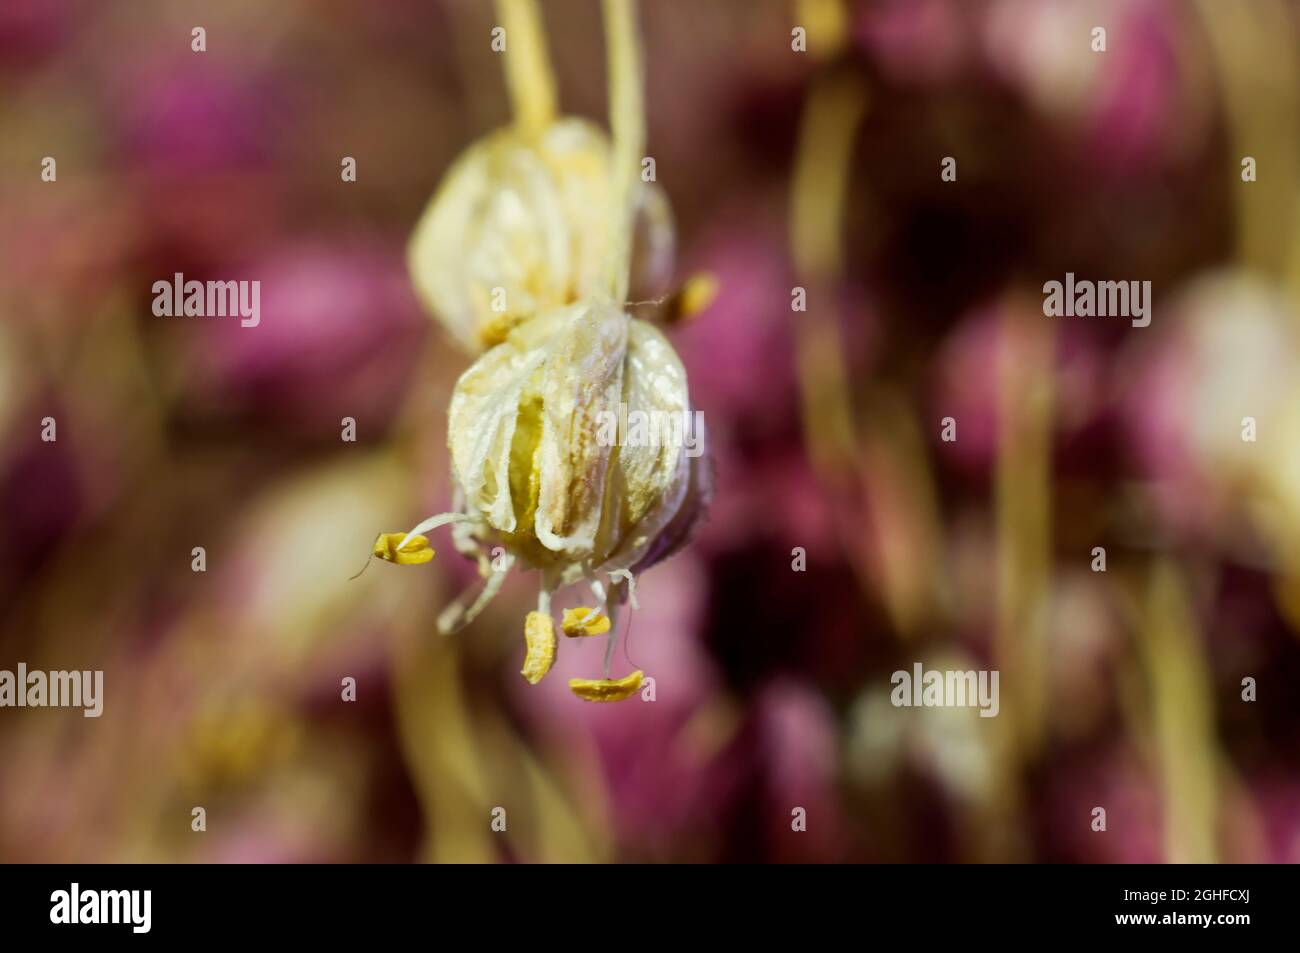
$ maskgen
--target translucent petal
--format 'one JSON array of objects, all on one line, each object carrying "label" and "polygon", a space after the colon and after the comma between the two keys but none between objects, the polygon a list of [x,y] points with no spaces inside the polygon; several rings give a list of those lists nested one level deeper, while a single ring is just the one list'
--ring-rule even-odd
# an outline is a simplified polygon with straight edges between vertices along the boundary
[{"label": "translucent petal", "polygon": [[613,449],[600,441],[602,417],[617,413],[622,390],[629,321],[622,309],[611,302],[596,302],[583,309],[552,341],[545,364],[542,399],[543,429],[537,464],[540,470],[540,488],[535,522],[536,538],[548,549],[581,557],[592,552],[601,520],[607,470]]}]

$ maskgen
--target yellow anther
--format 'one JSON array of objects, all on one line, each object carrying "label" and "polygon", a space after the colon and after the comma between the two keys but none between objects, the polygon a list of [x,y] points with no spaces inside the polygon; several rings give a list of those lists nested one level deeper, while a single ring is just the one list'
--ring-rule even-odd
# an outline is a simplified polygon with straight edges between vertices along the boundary
[{"label": "yellow anther", "polygon": [[569,637],[581,637],[601,635],[610,632],[611,624],[609,617],[590,608],[565,609],[562,624],[562,628],[565,635]]},{"label": "yellow anther", "polygon": [[549,614],[534,611],[528,613],[525,623],[526,657],[520,674],[531,684],[537,684],[549,671],[555,660],[557,645],[553,621]]},{"label": "yellow anther", "polygon": [[482,320],[478,330],[479,340],[484,348],[490,348],[505,341],[513,327],[523,320],[522,316],[503,313],[493,313],[490,317]]},{"label": "yellow anther", "polygon": [[570,679],[569,686],[573,693],[584,700],[596,702],[618,701],[626,699],[638,691],[641,686],[644,676],[642,670],[638,670],[620,679]]},{"label": "yellow anther", "polygon": [[693,275],[687,280],[677,296],[673,318],[677,321],[688,321],[711,306],[719,292],[720,284],[716,276],[708,272],[700,272]]},{"label": "yellow anther", "polygon": [[398,548],[407,534],[399,532],[381,534],[377,537],[373,549],[373,556],[401,565],[415,565],[429,562],[435,557],[435,550],[431,547],[427,538],[421,535],[414,536],[405,545]]}]

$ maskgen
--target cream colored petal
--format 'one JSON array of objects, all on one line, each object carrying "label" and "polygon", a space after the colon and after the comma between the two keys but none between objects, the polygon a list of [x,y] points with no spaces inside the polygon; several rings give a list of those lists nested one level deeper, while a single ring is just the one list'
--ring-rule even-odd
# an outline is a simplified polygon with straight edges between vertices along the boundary
[{"label": "cream colored petal", "polygon": [[[686,373],[672,346],[659,330],[647,322],[634,320],[629,328],[623,394],[629,417],[637,411],[651,422],[652,431],[663,421],[668,430],[658,432],[657,437],[673,437],[690,423],[690,409]],[[624,502],[624,518],[630,524],[640,523],[653,508],[658,506],[680,475],[683,445],[675,439],[660,439],[648,445],[638,446],[621,445],[619,463],[627,490]]]},{"label": "cream colored petal", "polygon": [[707,428],[700,437],[703,454],[688,458],[689,478],[687,491],[676,511],[667,522],[659,523],[653,534],[642,534],[639,530],[629,535],[633,542],[649,536],[649,543],[615,554],[606,567],[611,573],[626,568],[634,575],[667,558],[690,542],[703,524],[712,501],[714,489],[714,471],[707,447]]},{"label": "cream colored petal", "polygon": [[540,486],[535,524],[536,538],[548,549],[580,557],[591,552],[600,523],[607,469],[613,447],[601,445],[601,425],[604,414],[618,414],[629,321],[622,309],[611,302],[596,301],[580,310],[552,343],[544,370],[543,397],[543,427],[538,459]]},{"label": "cream colored petal", "polygon": [[636,411],[653,424],[656,419],[667,424],[670,429],[659,432],[658,444],[627,439],[636,432],[620,435],[620,446],[610,487],[618,502],[607,506],[608,521],[601,538],[610,541],[604,565],[606,569],[629,568],[638,562],[682,507],[691,485],[692,462],[683,445],[695,423],[690,405],[685,371],[670,343],[655,326],[635,319],[630,326],[623,395],[630,424]]},{"label": "cream colored petal", "polygon": [[532,377],[543,364],[545,353],[543,349],[521,350],[506,342],[485,353],[459,379],[454,390],[448,413],[449,443],[454,474],[464,495],[468,512],[479,514],[492,526],[504,532],[514,532],[516,523],[509,468],[520,400]]}]

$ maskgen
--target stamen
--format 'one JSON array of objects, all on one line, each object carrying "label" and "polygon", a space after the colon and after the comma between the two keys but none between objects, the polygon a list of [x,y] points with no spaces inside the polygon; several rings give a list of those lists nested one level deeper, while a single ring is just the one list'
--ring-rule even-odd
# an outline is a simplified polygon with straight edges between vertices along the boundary
[{"label": "stamen", "polygon": [[605,678],[609,679],[618,638],[617,620],[618,602],[606,603],[606,608],[610,623],[610,628],[603,663],[603,671]]},{"label": "stamen", "polygon": [[609,571],[607,575],[611,581],[625,578],[628,591],[629,601],[633,610],[639,610],[639,604],[636,595],[636,579],[632,572],[628,569],[619,569]]},{"label": "stamen", "polygon": [[711,306],[717,297],[720,286],[717,277],[709,272],[698,272],[688,278],[681,288],[670,300],[662,320],[668,324],[679,324],[688,322]]},{"label": "stamen", "polygon": [[644,675],[641,670],[637,670],[621,679],[570,679],[569,686],[571,691],[583,700],[597,702],[622,701],[640,690]]},{"label": "stamen", "polygon": [[395,548],[402,549],[415,537],[428,531],[452,523],[476,522],[477,518],[466,514],[453,512],[435,515],[421,522],[403,537],[402,542]]},{"label": "stamen", "polygon": [[609,632],[611,625],[611,620],[600,612],[599,608],[577,608],[565,610],[562,622],[562,630],[567,637],[585,637],[601,635]]},{"label": "stamen", "polygon": [[554,663],[557,647],[557,641],[551,616],[546,613],[536,611],[527,613],[525,625],[526,657],[520,674],[531,684],[538,684],[548,672]]},{"label": "stamen", "polygon": [[373,556],[401,565],[415,565],[429,562],[434,558],[435,552],[425,536],[416,534],[382,533],[376,539],[372,551]]},{"label": "stamen", "polygon": [[[608,607],[609,599],[605,589],[593,572],[589,564],[583,564],[582,571],[584,576],[595,599],[603,606]],[[582,619],[581,624],[586,625],[594,620],[600,612],[599,608],[587,609],[587,615]]]}]

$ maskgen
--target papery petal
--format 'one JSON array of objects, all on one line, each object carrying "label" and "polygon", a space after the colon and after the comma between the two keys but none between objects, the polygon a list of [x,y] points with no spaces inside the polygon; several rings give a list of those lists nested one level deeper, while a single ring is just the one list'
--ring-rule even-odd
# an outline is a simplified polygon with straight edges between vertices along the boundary
[{"label": "papery petal", "polygon": [[622,309],[610,302],[596,302],[581,310],[553,342],[545,363],[543,390],[543,431],[537,462],[540,472],[540,489],[535,524],[537,539],[551,551],[579,554],[592,552],[601,520],[607,470],[613,447],[600,445],[601,421],[608,414],[616,414],[622,390],[629,321]]},{"label": "papery petal", "polygon": [[492,526],[504,532],[513,532],[517,524],[510,475],[511,450],[515,435],[519,408],[524,392],[545,361],[546,351],[540,348],[530,349],[507,341],[484,354],[459,379],[454,390],[448,413],[448,441],[454,473],[465,498],[467,510],[482,516]]}]

